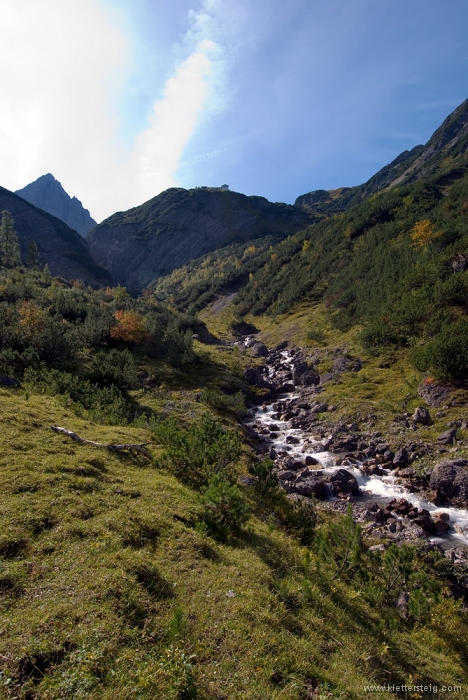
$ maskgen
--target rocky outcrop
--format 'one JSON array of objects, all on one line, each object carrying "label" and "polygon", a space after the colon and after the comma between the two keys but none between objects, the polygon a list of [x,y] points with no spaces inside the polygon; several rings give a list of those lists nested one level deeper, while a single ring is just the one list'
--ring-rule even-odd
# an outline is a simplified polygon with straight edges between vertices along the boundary
[{"label": "rocky outcrop", "polygon": [[96,222],[91,216],[89,212],[76,197],[70,197],[59,182],[50,173],[40,177],[35,181],[15,192],[28,202],[58,218],[65,223],[71,228],[77,231],[81,236],[85,237],[92,228],[96,226]]},{"label": "rocky outcrop", "polygon": [[81,280],[88,284],[97,286],[111,284],[111,278],[109,273],[100,268],[93,260],[84,239],[74,230],[55,217],[36,207],[14,193],[0,186],[0,211],[7,210],[12,214],[20,243],[22,259],[26,260],[27,250],[31,239],[36,242],[38,250],[39,264],[43,266],[48,263],[52,275],[72,279]]},{"label": "rocky outcrop", "polygon": [[301,209],[285,204],[272,203],[262,197],[250,197],[227,190],[200,188],[190,190],[171,188],[141,206],[115,214],[93,229],[88,236],[87,240],[95,260],[111,273],[116,283],[124,285],[132,292],[136,292],[149,285],[163,275],[209,252],[235,242],[250,241],[269,235],[284,237],[304,228],[315,220]]}]

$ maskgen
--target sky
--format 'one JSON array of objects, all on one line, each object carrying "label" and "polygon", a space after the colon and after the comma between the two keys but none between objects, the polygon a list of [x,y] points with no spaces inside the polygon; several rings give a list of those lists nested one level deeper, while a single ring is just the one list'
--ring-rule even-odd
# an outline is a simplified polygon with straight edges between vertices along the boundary
[{"label": "sky", "polygon": [[96,220],[143,203],[167,188],[229,185],[232,190],[290,203],[307,191],[361,184],[404,150],[427,141],[446,116],[468,97],[468,2],[462,0],[288,0],[114,0],[0,0],[0,185],[14,191],[50,171],[70,194],[78,197]]}]

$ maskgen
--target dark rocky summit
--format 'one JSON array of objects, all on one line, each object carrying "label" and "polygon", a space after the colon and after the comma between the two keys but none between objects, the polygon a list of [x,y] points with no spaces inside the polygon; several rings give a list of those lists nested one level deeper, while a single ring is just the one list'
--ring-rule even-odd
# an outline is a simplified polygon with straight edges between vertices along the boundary
[{"label": "dark rocky summit", "polygon": [[28,202],[58,218],[84,237],[96,225],[96,221],[91,217],[89,212],[76,197],[70,197],[59,182],[50,173],[40,177],[35,181],[16,191],[17,194]]},{"label": "dark rocky summit", "polygon": [[22,259],[25,260],[29,243],[32,239],[37,243],[39,262],[41,266],[48,264],[52,275],[64,277],[68,279],[78,279],[88,284],[95,285],[109,284],[111,280],[110,275],[98,266],[93,260],[84,239],[74,230],[70,228],[59,219],[32,205],[16,194],[0,186],[0,211],[8,210],[12,215],[20,243]]},{"label": "dark rocky summit", "polygon": [[92,230],[87,239],[95,260],[112,274],[114,281],[125,286],[133,292],[139,291],[163,275],[209,252],[235,242],[250,241],[268,235],[286,237],[305,227],[316,220],[303,210],[284,204],[272,203],[262,197],[244,195],[227,190],[203,188],[191,189],[171,188],[142,205],[124,212],[114,214]]}]

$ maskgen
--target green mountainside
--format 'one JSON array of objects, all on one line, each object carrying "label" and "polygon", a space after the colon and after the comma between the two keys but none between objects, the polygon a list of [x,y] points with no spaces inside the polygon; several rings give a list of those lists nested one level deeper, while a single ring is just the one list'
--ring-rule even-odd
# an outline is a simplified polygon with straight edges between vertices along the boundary
[{"label": "green mountainside", "polygon": [[[417,367],[435,370],[442,376],[468,377],[468,355],[465,348],[468,335],[468,284],[464,263],[454,276],[453,261],[468,252],[468,177],[467,138],[468,105],[466,101],[438,129],[425,147],[420,147],[395,165],[391,165],[362,188],[354,188],[354,197],[374,188],[378,190],[354,206],[346,198],[350,193],[343,190],[329,194],[335,203],[342,201],[345,210],[334,214],[330,211],[322,220],[274,245],[250,245],[227,248],[193,262],[185,268],[159,280],[155,288],[156,296],[162,300],[169,298],[180,308],[199,309],[201,304],[217,295],[237,291],[234,301],[239,317],[248,313],[277,315],[291,312],[299,303],[325,303],[334,324],[345,331],[355,325],[366,325],[365,340],[369,345],[413,346]],[[330,203],[324,196],[323,216]],[[403,166],[405,172],[394,177]],[[453,362],[446,358],[455,355]]]},{"label": "green mountainside", "polygon": [[[465,102],[444,123],[427,144],[405,153],[362,186],[307,194],[292,207],[219,189],[169,190],[139,207],[115,215],[89,233],[89,246],[69,227],[1,188],[0,207],[13,213],[23,260],[6,217],[0,230],[0,699],[21,700],[327,700],[468,698],[468,550],[453,509],[468,508],[468,171]],[[357,479],[390,477],[409,500],[359,494]],[[337,470],[332,473],[310,454],[325,450]],[[273,439],[285,424],[294,428],[280,447]],[[38,244],[39,260],[27,254],[30,238]],[[426,498],[432,512],[415,506]]]}]

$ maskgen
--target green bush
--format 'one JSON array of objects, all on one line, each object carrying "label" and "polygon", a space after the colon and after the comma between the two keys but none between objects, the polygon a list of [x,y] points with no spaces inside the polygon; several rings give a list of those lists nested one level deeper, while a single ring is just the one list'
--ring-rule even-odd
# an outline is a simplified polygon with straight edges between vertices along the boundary
[{"label": "green bush", "polygon": [[248,471],[253,480],[253,486],[256,492],[261,496],[265,497],[278,489],[278,479],[276,475],[273,471],[274,463],[270,458],[264,458],[263,460],[254,462],[253,464],[249,465]]},{"label": "green bush", "polygon": [[27,369],[24,375],[24,381],[37,391],[41,391],[50,395],[59,397],[60,403],[65,406],[70,406],[77,414],[93,421],[111,425],[126,425],[133,417],[133,410],[119,389],[114,385],[107,387],[101,388],[87,380],[71,374],[54,369],[41,368],[41,370]]},{"label": "green bush", "polygon": [[212,476],[207,485],[203,490],[201,497],[201,501],[203,508],[202,519],[212,531],[224,539],[227,539],[231,533],[238,532],[242,525],[246,523],[250,516],[250,512],[247,504],[236,485],[232,485],[223,474],[217,473]]},{"label": "green bush", "polygon": [[233,430],[225,429],[221,422],[205,414],[200,420],[196,422],[186,430],[178,428],[174,420],[168,419],[152,426],[155,440],[167,448],[158,462],[182,481],[196,488],[205,486],[213,474],[223,472],[230,480],[234,478],[235,468],[242,452],[242,443],[238,435]]},{"label": "green bush", "polygon": [[289,523],[299,535],[301,543],[306,546],[312,544],[316,533],[317,517],[317,511],[315,499],[311,498],[298,500],[292,503],[291,514],[289,517]]},{"label": "green bush", "polygon": [[130,351],[127,349],[120,350],[115,349],[108,351],[99,351],[93,358],[91,366],[87,372],[87,377],[89,381],[96,384],[101,387],[109,387],[113,385],[117,386],[120,390],[136,389],[139,384],[137,370],[134,358]]},{"label": "green bush", "polygon": [[245,395],[240,391],[232,395],[227,395],[214,389],[204,388],[201,392],[200,397],[200,401],[217,411],[224,412],[230,412],[240,416],[246,415],[247,411],[245,404]]},{"label": "green bush", "polygon": [[425,345],[419,346],[412,351],[411,358],[414,366],[421,371],[430,371],[438,380],[448,380],[458,378],[468,379],[468,319],[462,318],[454,323],[445,325],[432,341]]}]

